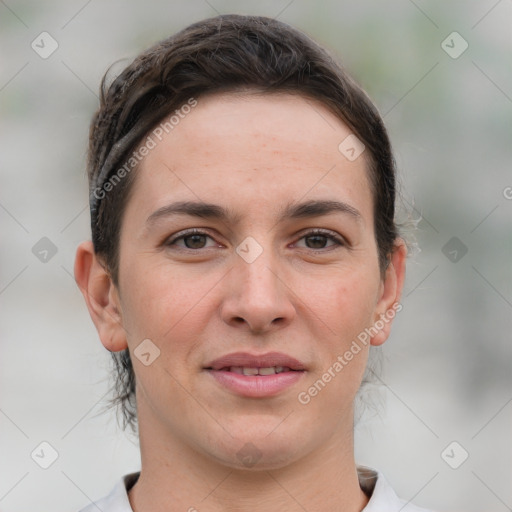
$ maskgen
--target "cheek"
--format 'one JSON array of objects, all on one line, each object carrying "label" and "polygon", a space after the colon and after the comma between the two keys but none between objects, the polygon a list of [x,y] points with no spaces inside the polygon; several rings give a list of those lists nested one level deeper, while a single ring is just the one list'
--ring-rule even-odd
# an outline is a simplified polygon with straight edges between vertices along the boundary
[{"label": "cheek", "polygon": [[375,304],[377,286],[374,280],[368,279],[363,275],[352,272],[349,277],[339,277],[338,284],[334,278],[325,282],[323,287],[316,289],[314,294],[309,293],[307,304],[319,319],[316,323],[316,353],[321,354],[319,367],[316,367],[307,386],[303,388],[305,398],[310,400],[320,416],[328,409],[332,410],[334,415],[341,418],[347,411],[346,406],[351,403],[359,388],[366,367],[370,345],[364,329],[370,327]]},{"label": "cheek", "polygon": [[[194,363],[192,356],[198,350],[199,334],[204,328],[203,318],[208,317],[203,309],[208,301],[201,302],[200,298],[205,296],[204,284],[198,283],[190,279],[184,279],[175,271],[171,271],[146,264],[126,267],[128,279],[124,288],[123,303],[124,323],[137,383],[142,392],[144,400],[158,408],[154,400],[157,395],[167,403],[173,403],[179,408],[183,409],[190,398],[179,383],[186,383],[186,389],[192,387],[188,383],[190,368]],[[147,367],[137,358],[138,348],[142,341],[147,339],[151,340],[158,349],[151,348],[150,353],[155,350],[158,355]]]},{"label": "cheek", "polygon": [[301,296],[306,304],[326,326],[331,334],[330,339],[334,339],[343,344],[351,341],[353,337],[366,328],[371,320],[376,301],[379,282],[376,274],[368,269],[366,273],[353,269],[345,269],[345,270],[320,281],[316,280],[309,282],[309,286],[303,282],[301,292]]},{"label": "cheek", "polygon": [[204,276],[195,278],[190,269],[185,272],[166,262],[152,262],[145,258],[139,258],[139,261],[132,264],[127,263],[123,269],[128,277],[123,284],[123,301],[124,325],[127,332],[129,344],[134,348],[140,339],[151,338],[163,351],[172,339],[181,341],[173,346],[173,352],[187,349],[189,342],[193,342],[194,333],[202,329],[207,318],[211,313],[211,296],[209,295],[215,280]]}]

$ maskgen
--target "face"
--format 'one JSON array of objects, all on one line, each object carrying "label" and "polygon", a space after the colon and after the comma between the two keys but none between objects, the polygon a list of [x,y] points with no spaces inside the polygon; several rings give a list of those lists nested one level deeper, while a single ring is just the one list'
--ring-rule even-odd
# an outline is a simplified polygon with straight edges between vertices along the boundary
[{"label": "face", "polygon": [[364,154],[351,162],[337,148],[351,130],[321,105],[295,95],[222,94],[204,97],[168,134],[164,134],[141,163],[123,219],[120,241],[119,289],[115,292],[124,337],[130,350],[137,381],[137,395],[141,435],[149,430],[229,466],[241,466],[243,454],[259,458],[260,467],[279,467],[320,451],[351,434],[353,401],[365,368],[370,343],[379,344],[387,337],[387,325],[370,341],[353,343],[389,309],[397,299],[396,275],[380,275],[373,223],[373,204]]}]

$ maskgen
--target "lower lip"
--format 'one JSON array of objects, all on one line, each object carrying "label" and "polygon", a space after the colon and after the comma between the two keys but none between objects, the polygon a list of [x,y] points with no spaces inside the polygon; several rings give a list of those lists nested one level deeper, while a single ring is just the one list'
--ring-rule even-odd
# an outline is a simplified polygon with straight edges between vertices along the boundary
[{"label": "lower lip", "polygon": [[231,391],[241,396],[257,398],[270,397],[278,394],[291,386],[300,380],[304,376],[305,371],[290,371],[277,374],[257,376],[246,376],[232,372],[219,370],[207,370],[217,382]]}]

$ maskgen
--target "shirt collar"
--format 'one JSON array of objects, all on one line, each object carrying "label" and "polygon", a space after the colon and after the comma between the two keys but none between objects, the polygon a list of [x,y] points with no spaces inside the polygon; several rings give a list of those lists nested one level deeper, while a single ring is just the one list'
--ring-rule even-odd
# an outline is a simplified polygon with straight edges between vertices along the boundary
[{"label": "shirt collar", "polygon": [[[381,473],[371,468],[363,466],[358,466],[357,469],[360,486],[363,491],[370,498],[368,503],[362,512],[428,512],[398,498],[394,491]],[[96,502],[81,510],[80,512],[133,512],[128,497],[128,492],[136,482],[141,472],[136,472],[123,476],[108,496]]]}]

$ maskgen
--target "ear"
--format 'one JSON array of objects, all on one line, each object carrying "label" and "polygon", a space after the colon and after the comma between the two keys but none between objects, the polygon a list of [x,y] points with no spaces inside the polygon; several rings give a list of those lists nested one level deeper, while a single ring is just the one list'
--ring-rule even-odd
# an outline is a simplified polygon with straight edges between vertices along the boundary
[{"label": "ear", "polygon": [[395,243],[385,274],[380,286],[379,297],[375,310],[373,328],[368,329],[372,332],[371,345],[378,346],[383,344],[389,336],[393,319],[402,308],[400,300],[405,278],[407,250],[406,244],[402,239],[398,238]]},{"label": "ear", "polygon": [[121,351],[127,348],[126,334],[122,323],[121,310],[118,292],[109,274],[106,270],[103,263],[96,254],[91,241],[84,241],[77,247],[74,270],[76,282],[84,297],[91,317],[95,325],[102,343],[111,352]]}]

